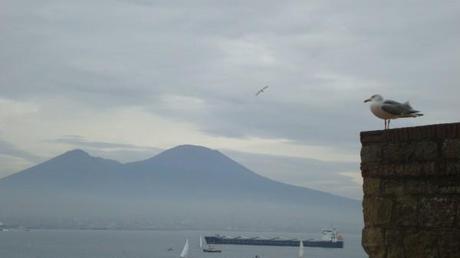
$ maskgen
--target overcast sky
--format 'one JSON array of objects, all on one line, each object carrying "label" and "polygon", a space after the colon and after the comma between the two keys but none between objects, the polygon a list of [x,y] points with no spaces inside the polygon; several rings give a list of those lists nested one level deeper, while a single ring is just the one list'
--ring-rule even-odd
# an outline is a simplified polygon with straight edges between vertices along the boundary
[{"label": "overcast sky", "polygon": [[[0,178],[74,148],[81,148],[93,154],[125,161],[147,158],[162,150],[181,144],[197,144],[220,150],[258,173],[281,181],[332,192],[359,199],[361,195],[359,164],[359,131],[383,129],[383,122],[372,116],[363,100],[376,93],[398,101],[410,100],[415,109],[423,111],[424,117],[391,122],[393,127],[460,121],[460,107],[460,3],[456,1],[233,1],[70,0],[1,0],[0,9]],[[265,85],[271,86],[265,93],[255,98],[254,93]]]}]

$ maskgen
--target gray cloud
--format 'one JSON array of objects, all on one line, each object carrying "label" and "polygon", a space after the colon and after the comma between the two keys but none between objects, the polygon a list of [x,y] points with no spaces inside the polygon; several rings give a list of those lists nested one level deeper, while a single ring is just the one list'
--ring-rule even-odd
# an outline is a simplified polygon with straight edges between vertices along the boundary
[{"label": "gray cloud", "polygon": [[[18,10],[3,18],[3,24],[10,24],[2,29],[5,41],[1,51],[4,74],[1,85],[15,85],[2,89],[3,96],[19,98],[34,98],[38,95],[53,96],[59,95],[89,103],[99,108],[109,108],[121,105],[140,105],[154,113],[196,123],[206,132],[221,135],[241,137],[251,135],[270,137],[283,137],[306,143],[352,145],[357,140],[356,132],[364,128],[374,128],[375,123],[360,100],[377,92],[400,100],[410,99],[429,113],[445,113],[442,117],[426,120],[436,122],[459,118],[451,110],[460,106],[454,97],[458,92],[459,52],[452,51],[460,40],[456,32],[458,3],[428,3],[415,5],[395,2],[391,5],[365,2],[341,3],[322,1],[306,3],[302,1],[283,4],[275,2],[264,3],[264,10],[260,9],[262,2],[256,1],[239,5],[203,1],[191,4],[178,4],[153,1],[83,1],[79,2],[47,1],[39,4],[8,3]],[[161,97],[165,95],[189,96],[202,99],[210,105],[206,111],[190,113],[161,106]],[[263,99],[254,99],[252,95],[257,88],[268,83],[273,87]],[[18,17],[25,8],[31,14],[26,20]],[[440,91],[443,95],[432,99]]]},{"label": "gray cloud", "polygon": [[149,150],[157,152],[160,149],[146,146],[141,146],[130,144],[113,143],[109,142],[93,141],[88,140],[83,137],[76,135],[67,135],[60,138],[49,141],[51,142],[60,143],[83,147],[103,149],[130,149],[145,150]]},{"label": "gray cloud", "polygon": [[26,161],[35,163],[43,160],[43,157],[41,157],[32,153],[23,150],[17,147],[13,144],[1,139],[0,140],[0,155],[3,155],[21,159]]},{"label": "gray cloud", "polygon": [[0,138],[0,178],[7,176],[13,173],[23,169],[27,167],[45,160],[45,158],[34,154],[27,151],[25,151],[11,143]]},{"label": "gray cloud", "polygon": [[[292,1],[285,3],[278,1],[202,1],[184,2],[139,0],[67,1],[22,1],[6,0],[0,13],[0,97],[39,103],[58,98],[78,103],[71,110],[78,113],[79,105],[97,112],[134,106],[170,120],[192,123],[206,134],[239,138],[254,137],[287,139],[302,145],[323,145],[359,155],[359,131],[383,128],[383,123],[372,116],[362,100],[376,93],[401,101],[410,100],[413,106],[427,114],[423,118],[394,121],[393,126],[404,126],[460,120],[459,84],[460,52],[455,50],[460,43],[458,30],[460,3],[453,1],[439,3],[434,1],[416,2],[386,1],[381,3],[365,1]],[[131,148],[135,146],[118,146],[107,143],[66,138],[58,142],[94,148]],[[254,92],[267,83],[272,87],[265,94],[256,98]]]}]

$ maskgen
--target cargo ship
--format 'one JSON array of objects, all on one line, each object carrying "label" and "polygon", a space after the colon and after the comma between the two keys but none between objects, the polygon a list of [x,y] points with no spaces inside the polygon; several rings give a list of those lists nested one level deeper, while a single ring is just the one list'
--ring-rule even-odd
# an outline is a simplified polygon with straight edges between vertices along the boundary
[{"label": "cargo ship", "polygon": [[227,244],[232,245],[247,245],[270,246],[294,246],[298,247],[301,240],[304,247],[311,247],[334,248],[343,248],[344,244],[343,237],[334,229],[323,229],[321,239],[310,239],[306,240],[294,239],[286,239],[279,237],[268,238],[250,237],[244,237],[240,236],[234,237],[230,237],[221,235],[209,236],[205,236],[205,239],[208,244],[212,244],[223,245]]}]

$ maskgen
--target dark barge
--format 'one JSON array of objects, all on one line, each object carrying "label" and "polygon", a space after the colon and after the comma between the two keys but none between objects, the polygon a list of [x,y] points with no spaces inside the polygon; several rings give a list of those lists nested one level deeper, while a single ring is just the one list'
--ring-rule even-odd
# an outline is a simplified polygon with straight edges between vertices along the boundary
[{"label": "dark barge", "polygon": [[[232,245],[247,245],[270,246],[293,246],[298,247],[301,240],[297,239],[282,239],[277,237],[271,238],[262,238],[256,237],[250,238],[238,236],[239,237],[230,237],[218,235],[213,236],[205,236],[205,239],[208,244],[219,244],[223,245],[227,244]],[[336,234],[335,230],[323,230],[323,236],[321,240],[312,239],[306,240],[302,240],[304,247],[311,247],[334,248],[343,248],[344,242],[342,236],[338,234]]]}]

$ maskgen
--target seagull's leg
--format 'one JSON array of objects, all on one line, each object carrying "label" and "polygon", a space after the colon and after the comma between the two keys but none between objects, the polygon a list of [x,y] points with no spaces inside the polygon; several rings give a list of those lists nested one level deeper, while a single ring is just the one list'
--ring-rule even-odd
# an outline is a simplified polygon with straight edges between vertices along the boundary
[{"label": "seagull's leg", "polygon": [[390,129],[390,123],[391,119],[389,119],[388,122],[388,129]]},{"label": "seagull's leg", "polygon": [[384,129],[387,129],[387,121],[388,120],[384,119]]}]

